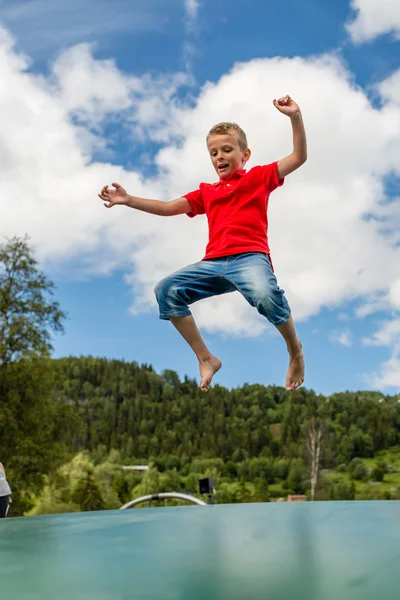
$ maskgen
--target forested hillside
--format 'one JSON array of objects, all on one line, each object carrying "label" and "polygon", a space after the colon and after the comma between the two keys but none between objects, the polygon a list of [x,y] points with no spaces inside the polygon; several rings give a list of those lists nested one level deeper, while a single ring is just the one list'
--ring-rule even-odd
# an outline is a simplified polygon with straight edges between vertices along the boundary
[{"label": "forested hillside", "polygon": [[[116,508],[126,501],[143,494],[164,491],[197,492],[199,478],[209,476],[215,478],[217,486],[216,502],[268,501],[292,493],[310,494],[311,480],[314,474],[315,499],[400,498],[400,453],[400,406],[396,397],[383,397],[376,392],[342,393],[326,398],[304,388],[290,394],[274,386],[247,385],[231,391],[216,385],[207,395],[201,392],[196,382],[188,379],[180,381],[176,373],[167,370],[159,376],[150,366],[88,357],[62,359],[53,362],[58,381],[57,400],[72,406],[79,416],[79,428],[71,438],[71,452],[86,451],[60,470],[70,483],[64,483],[63,502],[70,501],[77,482],[76,469],[84,467],[90,492],[95,494],[93,507]],[[122,472],[121,464],[149,464],[152,468],[144,475]],[[55,479],[47,489],[46,509],[60,497]]]},{"label": "forested hillside", "polygon": [[182,383],[174,371],[166,371],[161,375],[156,374],[150,366],[88,357],[66,358],[52,362],[58,373],[59,386],[56,394],[60,401],[72,403],[78,412],[83,426],[73,439],[74,451],[84,448],[93,451],[101,444],[109,450],[117,448],[126,459],[154,460],[165,468],[182,464],[197,457],[216,458],[237,463],[245,459],[263,456],[267,457],[296,458],[303,455],[305,437],[311,422],[318,420],[324,428],[322,467],[331,468],[350,461],[353,457],[372,457],[376,452],[400,444],[400,406],[395,397],[379,402],[382,396],[375,392],[341,393],[326,398],[302,387],[292,394],[274,386],[248,385],[230,391],[217,385],[206,394],[202,393],[194,380],[185,379]]}]

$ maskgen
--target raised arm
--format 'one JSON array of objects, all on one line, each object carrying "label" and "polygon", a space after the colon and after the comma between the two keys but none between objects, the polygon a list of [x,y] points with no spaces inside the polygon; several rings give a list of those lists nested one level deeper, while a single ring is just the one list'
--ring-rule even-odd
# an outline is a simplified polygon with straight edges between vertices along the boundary
[{"label": "raised arm", "polygon": [[293,133],[293,150],[291,154],[284,158],[278,161],[277,167],[278,169],[278,175],[280,179],[286,176],[294,171],[307,161],[307,148],[306,135],[301,112],[299,106],[288,96],[284,97],[273,101],[275,107],[282,113],[290,117]]},{"label": "raised arm", "polygon": [[141,198],[129,195],[123,187],[117,183],[112,183],[113,189],[109,189],[106,184],[98,195],[103,201],[106,208],[111,208],[116,205],[122,205],[155,215],[164,216],[173,216],[192,212],[192,207],[186,198],[182,197],[168,202]]}]

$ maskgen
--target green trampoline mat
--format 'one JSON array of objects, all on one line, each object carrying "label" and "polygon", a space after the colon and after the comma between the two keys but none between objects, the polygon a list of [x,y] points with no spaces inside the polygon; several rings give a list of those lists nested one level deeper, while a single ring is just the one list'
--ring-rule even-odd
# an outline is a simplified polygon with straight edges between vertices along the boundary
[{"label": "green trampoline mat", "polygon": [[0,521],[0,596],[6,600],[272,600],[400,600],[400,501],[374,502],[279,503],[151,508],[24,518],[4,519]]}]

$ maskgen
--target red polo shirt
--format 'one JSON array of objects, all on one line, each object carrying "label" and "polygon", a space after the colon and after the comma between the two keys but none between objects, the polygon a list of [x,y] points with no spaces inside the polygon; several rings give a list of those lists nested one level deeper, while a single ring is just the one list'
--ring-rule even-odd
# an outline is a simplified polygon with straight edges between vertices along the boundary
[{"label": "red polo shirt", "polygon": [[278,180],[277,162],[264,166],[256,166],[249,171],[241,170],[234,172],[225,179],[213,184],[201,183],[199,189],[185,195],[193,210],[187,215],[191,217],[201,214],[207,214],[209,229],[209,240],[203,260],[245,252],[262,252],[269,255],[267,207],[270,193],[284,183],[284,179]]}]

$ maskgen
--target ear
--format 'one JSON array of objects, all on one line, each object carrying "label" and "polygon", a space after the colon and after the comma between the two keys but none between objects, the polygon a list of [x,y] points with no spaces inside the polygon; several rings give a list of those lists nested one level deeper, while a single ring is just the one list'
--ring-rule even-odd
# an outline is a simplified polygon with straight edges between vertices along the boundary
[{"label": "ear", "polygon": [[245,164],[250,159],[251,153],[251,151],[248,147],[243,153],[242,157]]}]

